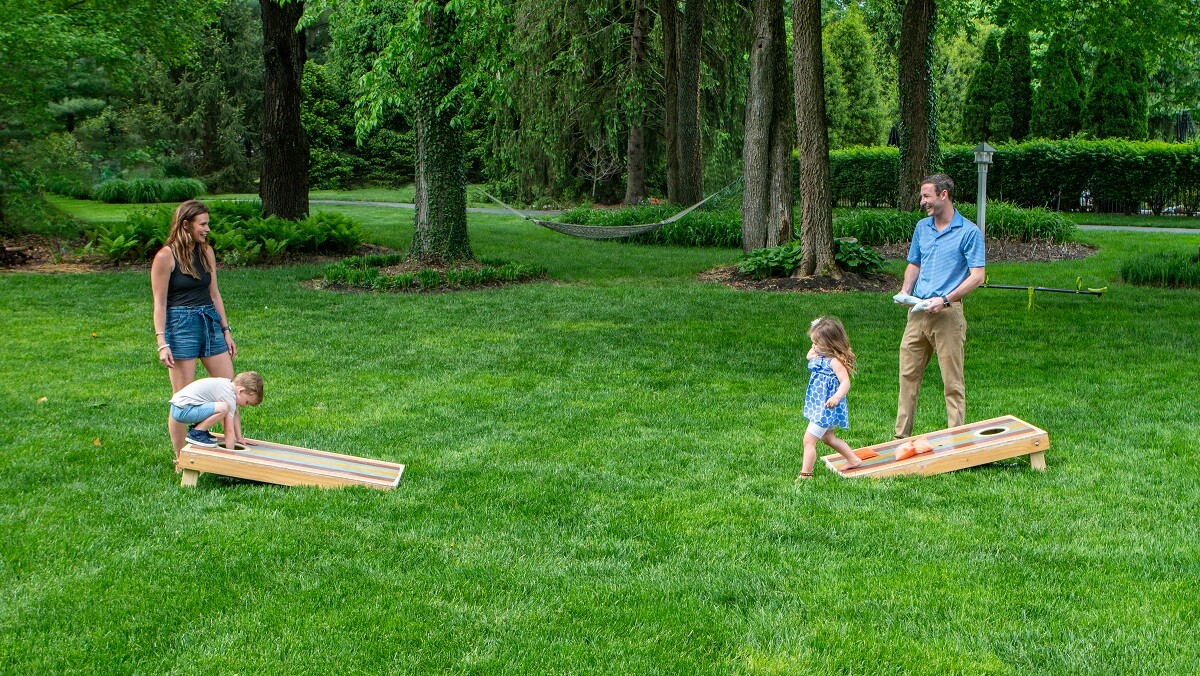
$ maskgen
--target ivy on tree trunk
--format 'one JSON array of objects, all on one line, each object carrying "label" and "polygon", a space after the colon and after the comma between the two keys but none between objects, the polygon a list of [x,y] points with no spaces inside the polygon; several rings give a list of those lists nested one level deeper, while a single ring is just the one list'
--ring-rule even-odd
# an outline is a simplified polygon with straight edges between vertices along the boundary
[{"label": "ivy on tree trunk", "polygon": [[678,154],[679,180],[677,201],[682,204],[693,204],[702,198],[703,172],[701,130],[701,60],[703,44],[705,0],[687,0],[680,33],[679,69],[678,130],[677,150]]},{"label": "ivy on tree trunk", "polygon": [[281,4],[276,0],[260,0],[263,31],[263,50],[265,70],[264,87],[264,111],[262,137],[263,163],[260,182],[260,193],[264,215],[292,219],[303,219],[308,213],[308,145],[301,119],[301,82],[307,57],[304,33],[295,30],[305,8],[302,1]]},{"label": "ivy on tree trunk", "polygon": [[452,123],[458,108],[443,105],[460,81],[461,73],[457,59],[453,57],[454,40],[459,19],[435,2],[424,14],[423,25],[427,41],[429,61],[418,66],[415,117],[416,121],[415,226],[410,255],[413,260],[430,264],[446,264],[473,259],[466,222],[466,182],[462,130]]},{"label": "ivy on tree trunk", "polygon": [[661,0],[660,10],[663,41],[664,94],[664,107],[663,118],[667,182],[667,199],[673,203],[679,203],[678,119],[679,79],[679,55],[678,12],[676,0]]},{"label": "ivy on tree trunk", "polygon": [[647,35],[652,24],[652,16],[644,0],[639,0],[635,3],[630,40],[630,80],[634,87],[629,104],[629,133],[627,143],[627,166],[625,204],[639,204],[646,196],[645,174],[644,101],[641,95],[643,75],[646,69],[647,53]]}]

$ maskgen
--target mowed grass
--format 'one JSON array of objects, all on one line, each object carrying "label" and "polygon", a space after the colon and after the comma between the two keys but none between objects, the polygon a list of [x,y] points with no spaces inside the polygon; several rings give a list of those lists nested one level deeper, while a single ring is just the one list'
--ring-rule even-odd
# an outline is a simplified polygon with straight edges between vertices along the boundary
[{"label": "mowed grass", "polygon": [[[696,272],[737,258],[737,251],[584,243],[509,217],[471,216],[476,253],[545,264],[559,281],[478,292],[418,295],[312,292],[302,286],[320,267],[221,270],[221,284],[240,349],[236,368],[260,370],[266,380],[266,402],[243,417],[248,436],[406,463],[399,490],[281,488],[203,475],[196,490],[179,488],[164,426],[170,385],[155,359],[147,274],[0,275],[0,401],[9,423],[0,428],[0,668],[13,674],[69,671],[617,673],[1194,673],[1200,666],[1196,596],[1199,480],[1189,459],[1200,433],[1194,390],[1200,293],[1127,287],[1113,281],[1118,261],[1136,252],[1200,246],[1200,237],[1088,232],[1097,256],[1070,263],[992,265],[994,283],[1111,287],[1102,298],[1040,293],[1029,311],[1025,292],[979,290],[967,302],[969,420],[1012,414],[1050,431],[1047,472],[1015,460],[930,478],[843,480],[824,471],[798,487],[806,325],[820,313],[845,321],[861,364],[850,398],[852,445],[874,444],[890,437],[896,398],[896,353],[905,315],[885,294],[773,294],[740,292],[695,282]],[[409,214],[351,206],[376,242],[403,248],[412,232]],[[920,432],[945,426],[938,370],[931,367],[917,417]]]}]

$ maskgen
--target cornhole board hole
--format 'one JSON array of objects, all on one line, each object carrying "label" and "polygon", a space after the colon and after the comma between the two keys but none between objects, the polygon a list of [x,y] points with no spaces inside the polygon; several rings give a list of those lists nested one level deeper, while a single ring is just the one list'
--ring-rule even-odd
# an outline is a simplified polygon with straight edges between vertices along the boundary
[{"label": "cornhole board hole", "polygon": [[204,472],[268,483],[290,486],[338,487],[360,485],[383,490],[395,489],[406,467],[402,464],[363,458],[257,440],[247,439],[248,444],[232,451],[223,447],[209,448],[187,444],[181,449],[176,462],[177,469],[182,472],[181,486],[195,486],[199,475]]},{"label": "cornhole board hole", "polygon": [[1028,455],[1033,469],[1045,470],[1045,452],[1050,446],[1048,435],[1045,431],[1013,416],[1003,416],[987,420],[922,435],[933,447],[932,451],[897,461],[894,457],[896,449],[904,443],[919,438],[911,437],[857,449],[856,453],[864,460],[860,466],[845,471],[841,469],[847,462],[838,453],[821,457],[829,469],[844,477],[883,477],[908,474],[933,475],[1011,458]]}]

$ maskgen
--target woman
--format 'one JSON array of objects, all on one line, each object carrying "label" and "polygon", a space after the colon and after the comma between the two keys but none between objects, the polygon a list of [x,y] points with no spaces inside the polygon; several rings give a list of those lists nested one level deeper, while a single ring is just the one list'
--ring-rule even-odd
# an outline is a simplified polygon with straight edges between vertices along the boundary
[{"label": "woman", "polygon": [[[151,279],[154,305],[153,316],[159,360],[168,368],[173,394],[195,380],[196,360],[200,360],[210,376],[233,379],[234,375],[232,361],[237,353],[218,286],[214,252],[208,241],[210,217],[208,208],[200,201],[190,200],[179,205],[174,214],[166,243],[152,260]],[[185,425],[168,418],[168,427],[176,457],[185,443],[187,430]]]}]

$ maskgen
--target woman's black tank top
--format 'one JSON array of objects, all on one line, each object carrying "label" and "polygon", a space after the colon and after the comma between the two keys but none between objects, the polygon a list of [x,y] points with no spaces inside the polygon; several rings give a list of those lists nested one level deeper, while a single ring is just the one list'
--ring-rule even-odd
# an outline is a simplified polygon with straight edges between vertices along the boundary
[{"label": "woman's black tank top", "polygon": [[196,271],[200,275],[199,280],[181,271],[177,259],[170,277],[167,298],[167,307],[188,307],[212,305],[213,303],[209,289],[212,277],[211,272],[204,269],[201,251],[197,248],[194,252],[193,265]]}]

